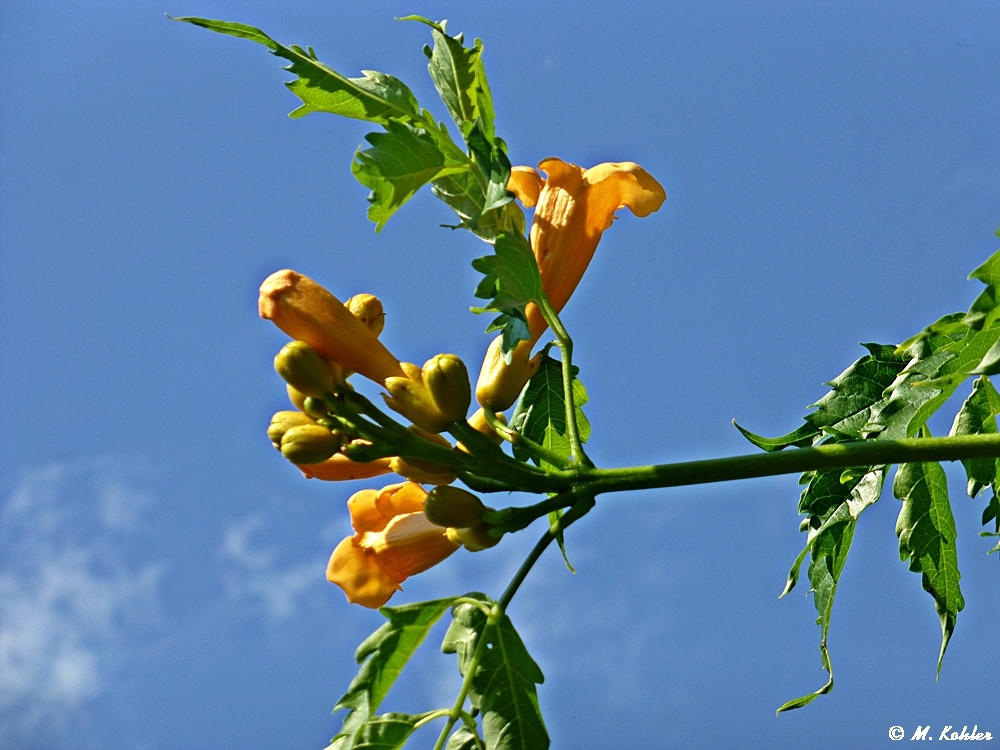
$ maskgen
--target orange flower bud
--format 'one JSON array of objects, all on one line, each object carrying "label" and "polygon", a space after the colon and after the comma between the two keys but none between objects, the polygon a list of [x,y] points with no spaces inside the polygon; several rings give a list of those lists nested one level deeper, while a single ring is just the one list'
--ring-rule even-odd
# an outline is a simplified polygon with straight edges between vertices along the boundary
[{"label": "orange flower bud", "polygon": [[390,396],[383,395],[386,404],[392,409],[405,416],[418,426],[429,432],[440,433],[455,421],[441,412],[424,381],[422,369],[411,363],[400,363],[404,376],[386,378],[384,385],[389,392]]},{"label": "orange flower bud", "polygon": [[356,462],[339,453],[322,462],[311,464],[301,464],[297,466],[306,478],[314,478],[326,481],[341,481],[370,478],[392,472],[389,458],[378,459],[368,462]]},{"label": "orange flower bud", "polygon": [[385,316],[382,303],[376,296],[364,293],[353,296],[345,302],[345,307],[369,329],[375,336],[379,336],[384,327]]},{"label": "orange flower bud", "polygon": [[294,339],[305,342],[324,358],[354,372],[359,373],[380,384],[390,377],[405,377],[399,363],[363,322],[356,317],[335,297],[323,287],[307,277],[287,269],[271,274],[260,287],[259,309],[261,317],[272,321],[283,331]]},{"label": "orange flower bud", "polygon": [[487,352],[476,387],[476,398],[481,405],[496,412],[504,411],[512,406],[519,396],[524,386],[541,365],[541,354],[530,357],[531,343],[526,341],[519,342],[513,351],[510,365],[505,363],[501,348],[501,337],[497,336],[491,344]]}]

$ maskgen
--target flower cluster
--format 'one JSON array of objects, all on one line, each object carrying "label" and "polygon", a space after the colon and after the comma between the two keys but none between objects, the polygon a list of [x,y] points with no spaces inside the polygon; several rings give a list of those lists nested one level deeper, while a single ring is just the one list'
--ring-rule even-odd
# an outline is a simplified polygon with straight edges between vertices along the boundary
[{"label": "flower cluster", "polygon": [[[275,368],[285,381],[294,409],[276,413],[267,432],[275,447],[307,477],[330,481],[360,479],[395,473],[407,480],[378,490],[366,489],[352,495],[348,504],[354,535],[341,541],[330,558],[326,577],[344,590],[349,601],[369,607],[383,606],[406,578],[436,565],[462,546],[471,551],[485,550],[499,541],[482,517],[490,510],[475,495],[449,485],[457,478],[450,467],[413,456],[386,455],[337,413],[337,394],[354,391],[347,380],[355,372],[382,386],[386,405],[412,422],[409,430],[426,444],[455,451],[467,450],[460,442],[456,447],[441,434],[463,423],[497,443],[502,439],[488,425],[485,409],[502,420],[540,364],[540,356],[530,352],[548,327],[540,309],[530,303],[525,311],[531,338],[518,344],[508,362],[504,360],[499,336],[489,346],[474,393],[481,408],[468,417],[473,393],[465,365],[455,354],[439,354],[420,366],[398,360],[378,339],[384,324],[383,304],[371,294],[356,295],[344,303],[312,279],[288,269],[271,274],[260,287],[259,312],[293,339],[276,355]],[[514,167],[507,187],[525,207],[536,207],[529,237],[546,296],[557,313],[567,303],[591,260],[601,236],[623,206],[642,218],[658,209],[666,197],[661,185],[636,163],[608,163],[587,170],[551,157],[539,163],[538,168]],[[429,493],[422,484],[434,485]]]}]

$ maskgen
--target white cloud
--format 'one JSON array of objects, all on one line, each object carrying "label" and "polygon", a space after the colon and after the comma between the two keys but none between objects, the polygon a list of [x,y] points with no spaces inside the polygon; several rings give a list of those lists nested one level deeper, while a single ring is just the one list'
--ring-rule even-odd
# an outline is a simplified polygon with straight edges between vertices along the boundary
[{"label": "white cloud", "polygon": [[0,510],[0,743],[17,747],[21,741],[68,725],[77,711],[104,691],[116,668],[127,658],[125,635],[136,626],[157,621],[157,593],[163,565],[129,566],[124,559],[122,532],[140,524],[141,509],[151,502],[150,496],[130,488],[128,471],[108,461],[53,463],[25,474]]},{"label": "white cloud", "polygon": [[274,550],[254,548],[252,538],[263,526],[265,520],[258,514],[254,514],[227,528],[224,533],[219,555],[231,564],[231,569],[224,574],[224,583],[230,600],[242,603],[252,609],[261,608],[272,621],[286,620],[296,614],[301,603],[325,584],[324,576],[325,560],[318,558],[282,567],[278,564]]}]

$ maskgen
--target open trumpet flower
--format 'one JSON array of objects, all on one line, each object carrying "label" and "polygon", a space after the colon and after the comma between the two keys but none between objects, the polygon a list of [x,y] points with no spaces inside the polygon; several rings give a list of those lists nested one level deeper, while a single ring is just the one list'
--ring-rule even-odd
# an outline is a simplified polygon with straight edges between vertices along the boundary
[{"label": "open trumpet flower", "polygon": [[[561,311],[578,285],[594,254],[602,235],[612,224],[617,210],[627,206],[637,217],[645,217],[659,209],[666,198],[664,188],[644,169],[633,162],[605,163],[586,169],[553,157],[540,162],[537,170],[530,167],[513,167],[507,186],[525,207],[536,207],[530,233],[530,244],[540,271],[543,288],[556,312]],[[486,357],[477,386],[477,399],[483,407],[504,410],[513,404],[524,385],[538,367],[537,360],[530,358],[530,351],[547,328],[541,309],[529,302],[525,311],[531,336],[529,343],[520,343],[511,364],[506,364],[500,354],[500,338],[494,341]],[[538,170],[548,174],[546,179]]]},{"label": "open trumpet flower", "polygon": [[[540,270],[544,290],[556,311],[561,311],[579,283],[595,252],[603,232],[612,225],[617,210],[627,206],[636,217],[645,217],[659,209],[666,198],[665,190],[644,168],[632,162],[604,163],[588,169],[551,157],[540,162],[537,168],[548,175],[546,179],[531,167],[514,167],[507,186],[525,207],[536,207],[530,233],[530,243]],[[533,305],[529,305],[527,314],[533,344],[547,327],[540,311]]]},{"label": "open trumpet flower", "polygon": [[353,495],[348,503],[354,535],[343,540],[334,550],[328,563],[327,579],[343,589],[349,602],[372,608],[383,606],[408,577],[424,571],[444,560],[459,548],[459,544],[450,540],[446,529],[431,523],[423,512],[427,492],[417,483],[406,482],[388,486],[380,490],[363,490]]}]

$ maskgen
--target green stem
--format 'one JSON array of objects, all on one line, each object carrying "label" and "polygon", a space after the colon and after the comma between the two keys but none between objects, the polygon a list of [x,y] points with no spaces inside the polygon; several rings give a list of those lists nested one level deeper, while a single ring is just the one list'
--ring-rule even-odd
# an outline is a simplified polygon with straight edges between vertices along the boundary
[{"label": "green stem", "polygon": [[562,361],[562,374],[566,415],[567,435],[570,442],[572,459],[579,465],[593,467],[592,463],[584,451],[580,438],[576,415],[576,407],[572,387],[572,352],[573,346],[572,341],[548,298],[543,294],[539,301],[539,308],[546,322],[552,330],[561,353]]},{"label": "green stem", "polygon": [[714,459],[615,469],[592,469],[581,472],[581,484],[594,493],[598,493],[710,483],[810,471],[905,463],[947,461],[980,458],[1000,458],[1000,434],[979,434],[962,436],[895,440],[874,440],[862,442],[830,444],[778,452],[761,453]]},{"label": "green stem", "polygon": [[487,619],[468,665],[460,692],[450,713],[449,718],[435,745],[433,750],[442,750],[455,724],[463,714],[463,708],[488,640],[488,632],[490,628],[495,627],[502,621],[507,607],[528,574],[543,552],[562,531],[576,520],[586,514],[594,505],[594,500],[592,495],[580,499],[575,505],[547,530],[535,545],[518,570],[493,608]]}]

